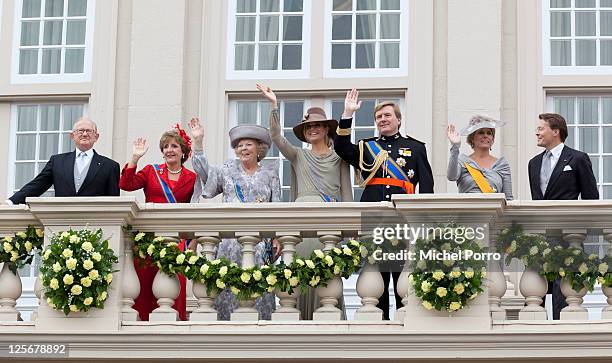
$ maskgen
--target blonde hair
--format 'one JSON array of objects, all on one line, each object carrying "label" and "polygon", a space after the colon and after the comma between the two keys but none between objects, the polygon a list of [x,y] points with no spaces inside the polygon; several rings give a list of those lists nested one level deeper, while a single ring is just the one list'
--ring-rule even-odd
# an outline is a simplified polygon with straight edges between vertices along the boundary
[{"label": "blonde hair", "polygon": [[467,138],[466,142],[473,148],[474,148],[474,138],[476,133],[481,130],[485,129],[489,129],[493,132],[492,133],[493,138],[495,138],[495,129],[493,128],[482,128],[473,132],[467,136]]}]

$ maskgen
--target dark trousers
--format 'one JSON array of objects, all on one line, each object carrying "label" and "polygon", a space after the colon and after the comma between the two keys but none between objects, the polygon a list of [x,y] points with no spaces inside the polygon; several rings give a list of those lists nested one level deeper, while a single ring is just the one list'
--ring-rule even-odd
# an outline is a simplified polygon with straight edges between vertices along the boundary
[{"label": "dark trousers", "polygon": [[[561,279],[558,279],[553,282],[548,282],[548,289],[547,294],[552,294],[552,302],[553,316],[553,320],[560,320],[560,313],[562,309],[568,305],[565,300],[565,296],[562,294],[560,286],[561,282]],[[545,303],[543,301],[542,305],[543,307]]]},{"label": "dark trousers", "polygon": [[390,320],[389,315],[389,285],[391,274],[393,277],[393,284],[395,296],[396,305],[396,309],[403,307],[402,298],[398,295],[397,290],[397,282],[400,276],[401,272],[381,272],[383,280],[384,288],[383,294],[380,298],[377,307],[383,311],[383,320]]}]

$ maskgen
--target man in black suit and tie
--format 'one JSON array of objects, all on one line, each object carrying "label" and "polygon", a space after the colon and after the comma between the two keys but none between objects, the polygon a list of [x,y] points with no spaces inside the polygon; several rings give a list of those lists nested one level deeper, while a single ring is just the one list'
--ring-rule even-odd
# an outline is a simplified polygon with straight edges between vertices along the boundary
[{"label": "man in black suit and tie", "polygon": [[49,161],[38,175],[7,200],[7,204],[24,204],[26,198],[32,196],[40,196],[53,185],[56,197],[91,196],[119,196],[119,163],[96,153],[92,148],[99,137],[96,124],[88,118],[80,118],[74,125],[70,136],[76,146],[76,150],[71,152],[51,156]]},{"label": "man in black suit and tie", "polygon": [[[568,132],[565,119],[560,114],[548,113],[539,114],[539,122],[536,133],[537,139],[537,145],[546,149],[544,152],[531,159],[528,167],[532,200],[576,200],[580,197],[582,199],[599,199],[599,195],[596,181],[589,156],[587,154],[564,145]],[[566,306],[565,299],[560,290],[559,280],[549,285],[549,292],[552,292],[553,318],[558,321],[561,309]]]}]

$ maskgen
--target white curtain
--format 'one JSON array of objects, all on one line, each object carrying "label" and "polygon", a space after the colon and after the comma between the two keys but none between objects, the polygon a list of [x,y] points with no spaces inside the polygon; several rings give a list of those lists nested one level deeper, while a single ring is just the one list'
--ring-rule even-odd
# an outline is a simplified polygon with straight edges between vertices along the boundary
[{"label": "white curtain", "polygon": [[551,66],[571,66],[571,40],[551,40]]},{"label": "white curtain", "polygon": [[376,39],[376,14],[368,14],[366,15],[356,15],[356,39]]},{"label": "white curtain", "polygon": [[87,0],[69,0],[68,3],[68,12],[67,14],[69,17],[74,16],[85,16],[87,11]]},{"label": "white curtain", "polygon": [[86,25],[86,20],[68,20],[66,27],[66,45],[85,45]]},{"label": "white curtain", "polygon": [[380,53],[379,51],[380,59],[380,68],[399,68],[399,43],[381,43],[380,46]]},{"label": "white curtain", "polygon": [[279,41],[279,17],[276,15],[273,16],[260,16],[260,20],[259,39],[261,41]]},{"label": "white curtain", "polygon": [[381,14],[381,30],[380,35],[381,39],[400,39],[400,14]]},{"label": "white curtain", "polygon": [[375,68],[375,43],[356,43],[355,62],[356,68]]},{"label": "white curtain", "polygon": [[82,73],[84,68],[84,48],[72,48],[66,49],[65,58],[65,73]]},{"label": "white curtain", "polygon": [[274,70],[278,69],[278,44],[266,44],[259,46],[259,59],[258,70]]}]

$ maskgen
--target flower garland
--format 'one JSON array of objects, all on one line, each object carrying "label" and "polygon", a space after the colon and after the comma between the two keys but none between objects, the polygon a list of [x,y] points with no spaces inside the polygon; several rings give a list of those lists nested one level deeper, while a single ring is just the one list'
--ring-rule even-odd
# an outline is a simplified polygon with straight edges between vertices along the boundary
[{"label": "flower garland", "polygon": [[59,232],[52,236],[48,247],[44,250],[40,276],[43,286],[48,305],[52,308],[63,311],[67,316],[70,312],[87,311],[92,308],[103,308],[108,295],[107,291],[113,279],[113,263],[117,263],[118,259],[108,244],[108,240],[103,240],[102,230],[92,231],[87,229],[76,231],[70,229],[69,231]]},{"label": "flower garland", "polygon": [[[409,281],[418,297],[422,300],[422,305],[428,310],[434,309],[440,311],[454,312],[468,306],[470,301],[476,298],[483,291],[483,281],[486,276],[486,264],[484,260],[470,259],[459,259],[455,260],[451,258],[441,260],[435,259],[422,259],[420,252],[415,255],[416,266],[409,277]],[[438,253],[445,253],[447,257],[453,254],[465,254],[469,249],[475,254],[483,253],[484,249],[473,239],[466,238],[465,229],[453,224],[440,227],[446,230],[451,229],[455,233],[436,236],[431,236],[426,239],[418,239],[415,244],[415,251]]]},{"label": "flower garland", "polygon": [[141,259],[149,259],[163,272],[170,275],[180,273],[190,280],[199,282],[205,285],[209,294],[228,288],[240,299],[256,298],[267,292],[271,292],[275,290],[291,293],[297,288],[304,290],[310,286],[315,287],[324,286],[335,276],[350,277],[362,263],[362,257],[366,256],[367,252],[359,242],[352,240],[346,245],[341,248],[335,248],[327,254],[319,250],[315,250],[308,259],[297,258],[289,264],[281,263],[274,265],[255,266],[250,268],[244,269],[225,258],[221,258],[210,261],[190,250],[182,252],[175,242],[166,243],[163,237],[156,237],[154,233],[132,232],[136,252]]},{"label": "flower garland", "polygon": [[44,235],[42,230],[29,225],[25,232],[19,232],[12,236],[7,236],[2,239],[2,245],[0,249],[0,263],[7,263],[10,270],[16,275],[18,269],[30,264],[37,252],[41,250],[44,239]]}]

